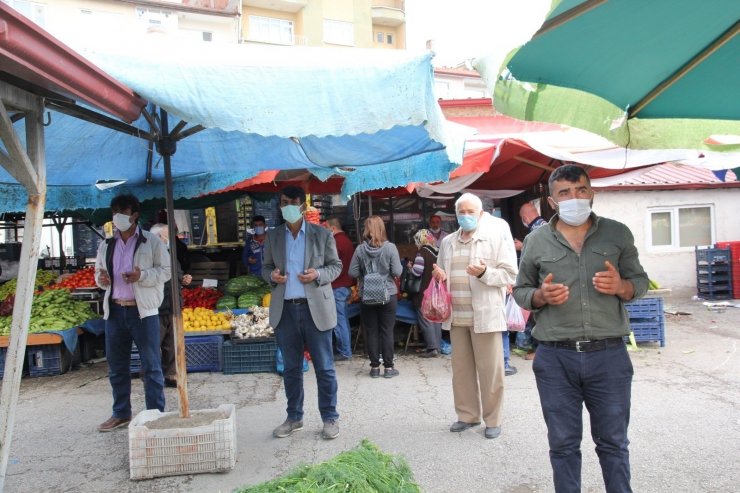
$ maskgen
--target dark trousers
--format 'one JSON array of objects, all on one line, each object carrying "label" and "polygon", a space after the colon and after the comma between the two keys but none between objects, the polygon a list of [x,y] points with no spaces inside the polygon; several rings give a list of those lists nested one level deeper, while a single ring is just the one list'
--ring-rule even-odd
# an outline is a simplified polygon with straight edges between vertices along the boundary
[{"label": "dark trousers", "polygon": [[136,343],[141,363],[141,376],[144,386],[146,408],[164,411],[165,406],[164,385],[161,363],[159,336],[158,316],[151,316],[141,319],[136,306],[124,307],[111,303],[109,316],[105,324],[106,357],[109,365],[109,380],[112,388],[113,402],[113,417],[121,419],[131,418],[132,414],[130,398],[131,388],[130,364],[132,341]]},{"label": "dark trousers", "polygon": [[159,317],[162,370],[165,378],[171,379],[175,379],[177,375],[175,355],[175,345],[173,319],[171,314],[164,315],[160,313]]},{"label": "dark trousers", "polygon": [[371,367],[375,368],[380,366],[380,355],[382,354],[384,368],[392,368],[394,365],[394,329],[396,318],[397,298],[395,294],[391,296],[389,303],[382,305],[367,305],[363,304],[361,307],[361,319],[366,335],[367,349],[370,359]]},{"label": "dark trousers", "polygon": [[607,493],[631,493],[629,456],[627,435],[630,416],[631,390],[633,367],[625,346],[618,346],[591,352],[578,352],[568,349],[550,347],[539,344],[533,364],[542,409],[547,428],[553,479],[556,493],[576,493],[581,491],[581,470],[582,410],[584,402],[589,413],[592,438],[595,444]]},{"label": "dark trousers", "polygon": [[283,379],[287,401],[287,417],[292,420],[299,421],[303,419],[304,390],[303,385],[303,371],[304,347],[308,348],[316,374],[319,410],[323,421],[336,420],[339,416],[336,410],[338,388],[333,359],[332,330],[320,331],[313,322],[308,303],[298,304],[284,303],[280,323],[275,329],[276,341],[282,353],[284,364]]}]

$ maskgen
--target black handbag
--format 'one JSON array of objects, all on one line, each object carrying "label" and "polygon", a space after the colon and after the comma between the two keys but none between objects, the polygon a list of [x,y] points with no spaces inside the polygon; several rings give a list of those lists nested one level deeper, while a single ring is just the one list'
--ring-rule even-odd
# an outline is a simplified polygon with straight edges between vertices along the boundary
[{"label": "black handbag", "polygon": [[405,267],[401,278],[400,287],[402,292],[406,292],[408,294],[417,294],[421,292],[422,277],[420,276],[418,277],[413,274],[409,268]]}]

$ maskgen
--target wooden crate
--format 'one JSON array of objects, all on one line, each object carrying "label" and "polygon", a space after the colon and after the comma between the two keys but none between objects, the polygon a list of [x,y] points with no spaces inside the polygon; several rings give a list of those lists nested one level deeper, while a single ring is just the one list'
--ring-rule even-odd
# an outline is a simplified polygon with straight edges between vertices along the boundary
[{"label": "wooden crate", "polygon": [[193,277],[191,286],[201,286],[204,278],[207,279],[214,279],[218,280],[218,286],[222,288],[229,279],[230,271],[230,267],[229,262],[223,261],[219,262],[204,262],[192,263],[188,273]]}]

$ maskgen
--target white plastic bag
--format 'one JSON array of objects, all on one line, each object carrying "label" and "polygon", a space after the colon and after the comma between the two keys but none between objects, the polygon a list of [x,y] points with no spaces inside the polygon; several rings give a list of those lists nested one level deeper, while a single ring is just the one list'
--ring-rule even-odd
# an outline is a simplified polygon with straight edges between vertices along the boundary
[{"label": "white plastic bag", "polygon": [[507,321],[507,327],[509,331],[515,331],[520,332],[524,330],[526,323],[526,321],[523,315],[522,310],[514,300],[513,296],[509,296],[506,305],[505,310]]}]

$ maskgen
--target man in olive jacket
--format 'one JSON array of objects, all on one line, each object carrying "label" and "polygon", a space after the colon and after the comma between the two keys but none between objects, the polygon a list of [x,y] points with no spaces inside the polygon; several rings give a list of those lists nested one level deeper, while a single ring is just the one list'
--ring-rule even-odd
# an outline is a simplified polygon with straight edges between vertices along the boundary
[{"label": "man in olive jacket", "polygon": [[627,430],[629,422],[633,368],[623,340],[630,331],[629,320],[623,302],[644,296],[649,280],[641,265],[631,232],[624,224],[595,215],[591,210],[593,194],[587,174],[577,166],[567,165],[557,169],[549,178],[550,204],[558,211],[550,222],[529,234],[524,241],[518,276],[513,291],[515,299],[520,306],[533,312],[536,322],[532,335],[539,341],[533,366],[543,413],[547,427],[555,490],[559,493],[581,491],[581,464],[582,410],[584,402],[590,414],[592,436],[595,443],[607,492],[631,492]]}]

